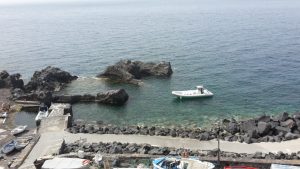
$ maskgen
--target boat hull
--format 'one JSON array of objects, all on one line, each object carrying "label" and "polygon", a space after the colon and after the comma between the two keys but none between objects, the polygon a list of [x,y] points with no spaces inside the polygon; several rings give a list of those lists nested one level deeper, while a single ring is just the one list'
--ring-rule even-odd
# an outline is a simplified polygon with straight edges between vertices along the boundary
[{"label": "boat hull", "polygon": [[3,154],[8,154],[12,152],[15,148],[15,141],[13,140],[3,146],[1,150],[1,152],[5,153]]},{"label": "boat hull", "polygon": [[214,164],[207,162],[200,161],[199,159],[191,158],[184,158],[166,157],[162,157],[160,158],[154,159],[152,163],[154,167],[152,168],[155,169],[170,169],[168,168],[177,169],[195,169],[193,168],[202,169],[212,169],[215,167]]},{"label": "boat hull", "polygon": [[14,136],[15,135],[19,134],[23,132],[27,129],[27,125],[23,126],[19,126],[12,130],[11,132]]},{"label": "boat hull", "polygon": [[195,98],[208,97],[212,97],[213,95],[213,93],[207,90],[203,90],[205,91],[202,93],[201,93],[197,90],[189,90],[187,91],[172,91],[172,94],[180,98]]},{"label": "boat hull", "polygon": [[49,114],[48,111],[40,111],[36,117],[35,119],[37,127],[38,126],[39,126],[42,119],[48,117]]},{"label": "boat hull", "polygon": [[0,114],[0,118],[7,118],[8,116],[7,112],[2,113]]}]

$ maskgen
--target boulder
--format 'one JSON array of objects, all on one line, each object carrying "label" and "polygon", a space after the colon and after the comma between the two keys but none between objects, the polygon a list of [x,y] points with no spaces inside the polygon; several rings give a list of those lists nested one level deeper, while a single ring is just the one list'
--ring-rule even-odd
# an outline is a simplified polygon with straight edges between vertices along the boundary
[{"label": "boulder", "polygon": [[271,125],[272,130],[273,129],[280,125],[280,122],[276,121],[271,121],[269,122]]},{"label": "boulder", "polygon": [[205,133],[201,133],[199,136],[199,140],[209,140],[209,133],[207,132],[203,132]]},{"label": "boulder", "polygon": [[122,154],[122,149],[121,145],[113,145],[109,150],[109,154]]},{"label": "boulder", "polygon": [[275,142],[281,142],[281,140],[282,140],[280,136],[274,136],[273,138]]},{"label": "boulder", "polygon": [[0,72],[0,79],[2,80],[6,79],[9,75],[9,73],[5,70],[4,70]]},{"label": "boulder", "polygon": [[286,127],[278,126],[275,128],[277,131],[277,133],[284,133],[284,134],[292,131],[291,130],[291,129]]},{"label": "boulder", "polygon": [[150,76],[165,77],[169,77],[172,73],[171,64],[168,62],[153,63],[153,62],[144,63],[140,61],[135,61],[133,62],[129,60],[122,60],[111,66],[108,66],[104,72],[96,76],[99,77],[103,77],[118,82],[137,84],[138,84],[142,81],[138,80],[144,77]]},{"label": "boulder", "polygon": [[296,134],[294,134],[290,132],[286,133],[284,137],[286,140],[290,140],[298,138],[298,135]]},{"label": "boulder", "polygon": [[296,134],[300,134],[300,130],[297,128],[293,130],[292,133]]},{"label": "boulder", "polygon": [[257,126],[257,124],[256,120],[252,119],[249,120],[245,121],[244,121],[240,124],[240,128],[241,132],[244,132],[245,133]]},{"label": "boulder", "polygon": [[293,116],[294,119],[300,119],[300,112],[296,112],[298,113],[294,113]]},{"label": "boulder", "polygon": [[6,78],[6,79],[8,87],[10,87],[14,89],[17,88],[23,89],[24,87],[24,83],[22,79],[21,80],[21,75],[18,73],[10,75]]},{"label": "boulder", "polygon": [[253,158],[258,159],[262,159],[263,157],[263,153],[261,152],[256,152],[253,154]]},{"label": "boulder", "polygon": [[207,155],[209,156],[216,157],[218,154],[220,150],[217,148],[214,149],[210,151],[208,151]]},{"label": "boulder", "polygon": [[258,118],[257,119],[258,122],[270,122],[271,118],[272,117],[265,115],[263,115]]},{"label": "boulder", "polygon": [[235,122],[231,122],[227,125],[226,129],[229,133],[234,134],[240,131],[239,125]]},{"label": "boulder", "polygon": [[0,88],[5,88],[6,87],[6,83],[5,80],[0,79]]},{"label": "boulder", "polygon": [[0,72],[0,88],[10,88],[14,89],[18,88],[20,89],[24,89],[24,83],[22,79],[21,80],[21,75],[18,73],[9,75],[7,71],[3,70],[5,71]]},{"label": "boulder", "polygon": [[129,97],[127,93],[124,89],[119,89],[117,90],[112,90],[102,93],[98,93],[96,97],[96,102],[101,103],[115,105],[121,105],[125,104]]},{"label": "boulder", "polygon": [[136,62],[135,62],[138,66],[140,68],[140,72],[138,73],[140,76],[140,78],[150,76],[167,77],[168,77],[173,73],[172,71],[170,62],[165,62],[155,63],[151,62],[145,63],[138,61]]},{"label": "boulder", "polygon": [[49,66],[44,69],[40,71],[36,71],[30,81],[25,85],[25,89],[27,92],[34,91],[58,91],[67,84],[76,79],[77,79],[77,76],[73,76],[69,73],[58,68]]},{"label": "boulder", "polygon": [[296,126],[296,122],[295,124],[294,120],[290,119],[287,120],[280,123],[280,126],[292,129],[292,128]]},{"label": "boulder", "polygon": [[170,135],[173,137],[176,137],[177,135],[177,133],[175,129],[173,129],[170,131]]},{"label": "boulder", "polygon": [[262,135],[263,136],[267,134],[270,130],[271,128],[271,124],[264,122],[260,121],[259,123],[258,121],[258,127],[257,125],[258,130],[258,134]]},{"label": "boulder", "polygon": [[273,119],[273,121],[277,121],[281,122],[286,121],[289,117],[288,113],[286,112],[283,113],[278,115],[279,116],[273,117],[272,121]]},{"label": "boulder", "polygon": [[258,134],[258,129],[256,128],[252,128],[254,129],[248,130],[247,134],[248,133],[249,138],[258,138],[259,137]]}]

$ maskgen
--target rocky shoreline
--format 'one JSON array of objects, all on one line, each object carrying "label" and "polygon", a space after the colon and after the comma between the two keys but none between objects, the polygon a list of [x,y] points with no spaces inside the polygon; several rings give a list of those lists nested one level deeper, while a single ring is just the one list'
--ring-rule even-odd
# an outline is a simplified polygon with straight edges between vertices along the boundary
[{"label": "rocky shoreline", "polygon": [[[209,151],[193,150],[193,151],[181,148],[182,149],[178,149],[166,147],[160,147],[152,146],[148,144],[144,144],[122,143],[117,142],[107,143],[100,142],[98,143],[85,143],[78,141],[77,142],[65,144],[62,150],[62,154],[72,153],[76,153],[80,150],[89,153],[112,154],[144,154],[164,156],[180,156],[186,150],[190,156],[207,157],[218,157],[218,149],[213,150]],[[252,159],[283,160],[300,160],[300,152],[290,154],[281,152],[273,153],[270,152],[268,153],[257,152],[253,154],[240,153],[236,153],[220,151],[220,157],[227,157],[237,159]]]},{"label": "rocky shoreline", "polygon": [[175,137],[188,138],[200,140],[210,140],[217,139],[218,135],[221,140],[234,142],[234,141],[247,143],[248,144],[252,143],[267,142],[279,142],[289,140],[296,139],[300,137],[300,113],[296,113],[291,116],[286,112],[274,117],[263,115],[257,118],[253,118],[248,120],[242,121],[237,121],[233,119],[229,120],[225,119],[221,122],[219,126],[214,126],[210,129],[192,128],[172,128],[152,126],[119,126],[107,124],[95,124],[97,123],[89,124],[86,122],[79,120],[75,121],[69,129],[68,127],[68,132],[76,134],[76,133],[113,134],[123,134],[127,135],[131,134],[157,136],[168,136]]}]

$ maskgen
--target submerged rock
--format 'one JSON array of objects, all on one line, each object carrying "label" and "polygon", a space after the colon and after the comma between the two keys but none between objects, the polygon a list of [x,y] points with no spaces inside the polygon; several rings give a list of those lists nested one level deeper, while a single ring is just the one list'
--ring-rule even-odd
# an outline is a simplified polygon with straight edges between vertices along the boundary
[{"label": "submerged rock", "polygon": [[99,77],[103,77],[118,82],[127,83],[138,84],[142,81],[138,80],[144,77],[150,76],[165,77],[169,77],[173,73],[170,62],[164,62],[156,63],[150,62],[146,63],[139,61],[135,61],[133,62],[129,60],[122,60],[111,66],[108,66],[104,72],[96,76]]},{"label": "submerged rock", "polygon": [[25,88],[26,92],[37,91],[59,91],[64,85],[69,83],[73,80],[77,79],[77,76],[73,76],[69,73],[58,68],[49,66],[44,69],[40,71],[36,71],[31,79],[28,84],[25,85]]}]

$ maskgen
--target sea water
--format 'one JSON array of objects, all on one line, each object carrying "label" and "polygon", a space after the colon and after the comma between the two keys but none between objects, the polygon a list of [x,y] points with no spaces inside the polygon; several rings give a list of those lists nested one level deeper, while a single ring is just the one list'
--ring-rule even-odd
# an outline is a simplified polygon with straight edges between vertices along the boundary
[{"label": "sea water", "polygon": [[[13,73],[19,72],[27,82],[36,70],[40,70],[49,65],[59,67],[81,77],[66,88],[62,93],[71,94],[97,93],[112,89],[125,88],[130,97],[125,105],[120,107],[97,104],[73,104],[74,117],[87,120],[95,120],[122,125],[140,124],[151,125],[186,126],[202,126],[223,118],[247,118],[263,114],[275,115],[283,111],[294,112],[300,109],[300,1],[296,0],[281,1],[277,0],[228,0],[224,1],[218,0],[102,0],[96,1],[89,0],[85,1],[71,1],[19,4],[0,4],[0,68]],[[170,61],[174,72],[170,78],[149,78],[143,79],[143,86],[124,84],[111,84],[94,77],[108,66],[122,59],[128,59],[144,61]],[[179,100],[170,94],[172,90],[184,90],[193,89],[198,85],[203,85],[215,94],[212,98],[188,100]],[[34,119],[35,114],[19,114],[17,123],[25,123]]]}]

